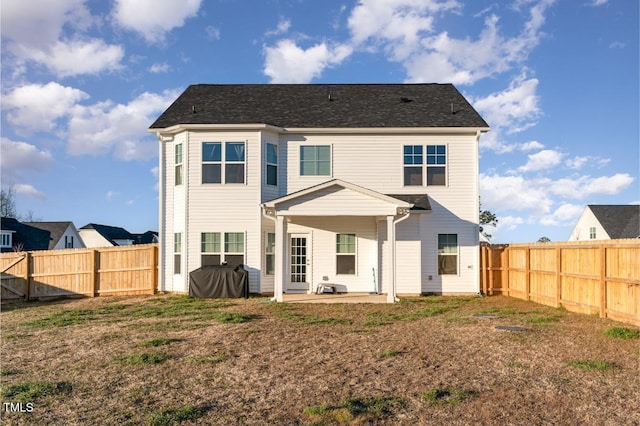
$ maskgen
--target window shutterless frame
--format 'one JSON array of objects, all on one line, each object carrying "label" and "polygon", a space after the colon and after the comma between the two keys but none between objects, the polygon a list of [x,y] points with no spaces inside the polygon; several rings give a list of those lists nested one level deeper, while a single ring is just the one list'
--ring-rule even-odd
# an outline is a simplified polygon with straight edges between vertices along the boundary
[{"label": "window shutterless frame", "polygon": [[229,141],[225,142],[202,142],[202,183],[207,184],[211,183],[218,184],[232,184],[237,183],[244,184],[246,180],[245,176],[246,164],[246,143],[242,141]]},{"label": "window shutterless frame", "polygon": [[266,145],[266,154],[265,158],[266,162],[266,181],[267,185],[277,186],[278,182],[278,147],[276,144],[268,143]]},{"label": "window shutterless frame", "polygon": [[299,151],[299,177],[310,176],[331,176],[332,169],[331,158],[331,145],[301,145]]}]

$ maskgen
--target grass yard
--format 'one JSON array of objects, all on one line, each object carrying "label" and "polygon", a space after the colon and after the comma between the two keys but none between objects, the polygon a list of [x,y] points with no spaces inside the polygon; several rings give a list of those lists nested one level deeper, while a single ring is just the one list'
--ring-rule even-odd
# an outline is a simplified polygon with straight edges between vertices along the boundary
[{"label": "grass yard", "polygon": [[[406,299],[396,305],[308,304],[274,304],[263,298],[228,300],[192,299],[185,296],[162,295],[141,297],[84,299],[3,306],[1,316],[2,336],[0,376],[3,425],[23,425],[407,425],[482,424],[541,425],[640,425],[640,338],[636,328],[591,316],[577,314],[505,297],[476,298],[432,297]],[[524,331],[498,330],[496,326],[523,327]]]}]

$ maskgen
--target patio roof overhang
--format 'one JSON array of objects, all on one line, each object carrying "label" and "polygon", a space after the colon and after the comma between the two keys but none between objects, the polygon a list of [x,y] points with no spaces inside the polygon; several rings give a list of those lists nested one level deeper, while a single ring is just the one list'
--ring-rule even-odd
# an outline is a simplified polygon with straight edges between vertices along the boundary
[{"label": "patio roof overhang", "polygon": [[404,200],[387,195],[338,179],[334,179],[266,202],[261,205],[266,215],[273,217],[278,216],[387,216],[404,215],[410,212],[415,204]]}]

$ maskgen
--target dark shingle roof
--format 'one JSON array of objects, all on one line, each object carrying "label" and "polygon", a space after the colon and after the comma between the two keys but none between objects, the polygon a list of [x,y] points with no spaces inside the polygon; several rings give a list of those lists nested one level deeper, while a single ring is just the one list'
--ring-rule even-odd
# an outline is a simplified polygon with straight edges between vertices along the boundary
[{"label": "dark shingle roof", "polygon": [[[1,219],[0,226],[2,230],[7,230],[14,231],[12,239],[12,245],[15,247],[19,247],[22,251],[47,250],[49,246],[51,235],[49,231],[44,230],[21,223],[13,218],[2,217]],[[2,248],[2,252],[13,251],[13,248]]]},{"label": "dark shingle roof", "polygon": [[57,244],[64,233],[72,224],[72,222],[67,221],[65,222],[22,222],[25,224],[42,230],[49,231],[51,236],[48,248],[53,250]]},{"label": "dark shingle roof", "polygon": [[413,211],[426,211],[431,210],[430,201],[429,203],[428,195],[424,194],[386,194],[392,197],[415,205],[410,209]]},{"label": "dark shingle roof", "polygon": [[611,239],[636,238],[640,237],[640,205],[588,205],[588,206],[605,230]]},{"label": "dark shingle roof", "polygon": [[119,245],[113,240],[130,240],[135,241],[136,239],[133,235],[123,228],[119,227],[110,226],[90,223],[82,227],[81,229],[93,229],[115,246]]},{"label": "dark shingle roof", "polygon": [[189,86],[160,117],[151,125],[151,129],[159,129],[181,124],[266,124],[284,128],[316,128],[441,127],[471,127],[488,129],[488,125],[453,85],[449,84],[309,84],[293,85],[277,84],[255,85],[201,85]]}]

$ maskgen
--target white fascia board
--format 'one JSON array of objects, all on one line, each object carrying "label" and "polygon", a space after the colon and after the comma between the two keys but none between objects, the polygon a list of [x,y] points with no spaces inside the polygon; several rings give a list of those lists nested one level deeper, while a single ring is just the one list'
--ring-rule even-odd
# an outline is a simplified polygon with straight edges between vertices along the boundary
[{"label": "white fascia board", "polygon": [[491,129],[488,127],[479,128],[475,127],[385,127],[363,128],[357,127],[355,128],[285,128],[281,130],[286,133],[293,133],[297,134],[301,133],[314,134],[435,134],[474,134],[487,132]]},{"label": "white fascia board", "polygon": [[209,130],[213,131],[224,130],[271,130],[277,132],[282,132],[285,130],[279,127],[266,124],[180,124],[164,128],[150,128],[146,130],[150,133],[157,134],[158,136],[173,135],[185,131],[205,131]]}]

